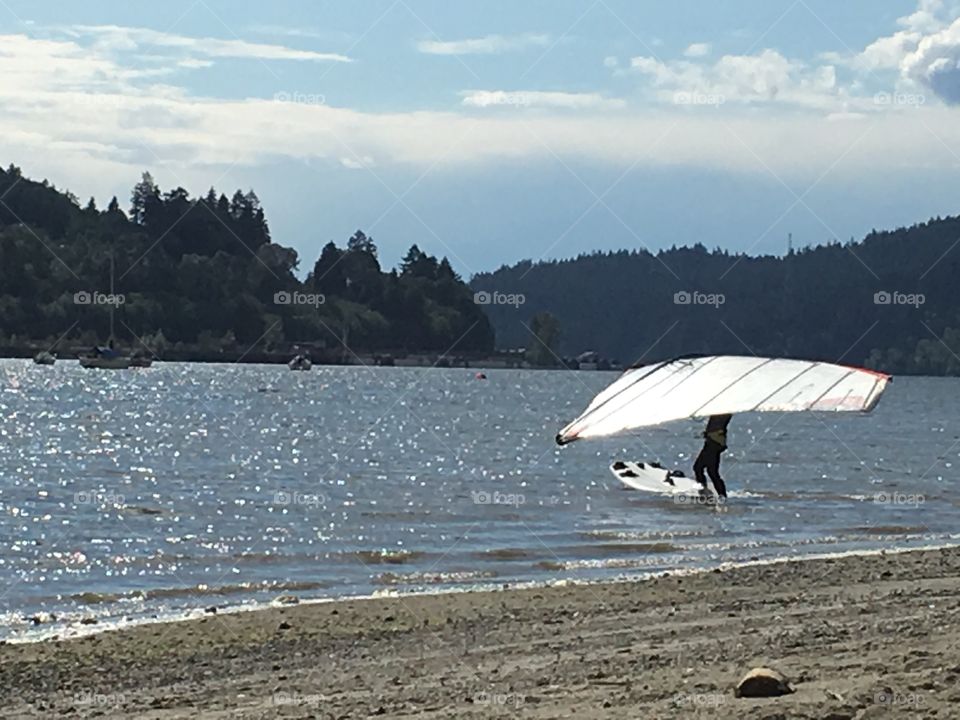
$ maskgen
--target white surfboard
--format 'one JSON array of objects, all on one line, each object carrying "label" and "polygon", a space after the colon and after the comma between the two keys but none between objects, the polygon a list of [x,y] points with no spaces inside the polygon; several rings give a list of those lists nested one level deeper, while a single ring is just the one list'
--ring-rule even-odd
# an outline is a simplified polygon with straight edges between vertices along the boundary
[{"label": "white surfboard", "polygon": [[688,495],[699,496],[701,492],[701,486],[696,480],[685,476],[679,471],[671,471],[656,464],[627,461],[616,461],[610,467],[611,471],[623,484],[632,489],[649,492],[674,495]]}]

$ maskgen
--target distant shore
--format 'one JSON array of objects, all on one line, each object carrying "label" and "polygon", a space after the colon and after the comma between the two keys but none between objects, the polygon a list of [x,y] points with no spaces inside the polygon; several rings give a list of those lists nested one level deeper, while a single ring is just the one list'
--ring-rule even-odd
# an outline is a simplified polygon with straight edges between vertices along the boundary
[{"label": "distant shore", "polygon": [[[570,365],[542,366],[531,365],[519,357],[506,355],[486,356],[439,356],[435,353],[375,354],[366,353],[341,357],[320,353],[310,353],[309,356],[315,366],[347,367],[351,366],[384,367],[455,368],[482,370],[493,369],[531,369],[544,370],[575,369],[595,371],[623,371],[620,366],[599,366],[590,363],[578,368]],[[181,362],[207,364],[217,363],[238,364],[286,364],[298,353],[292,350],[288,352],[239,351],[207,352],[192,351],[166,352],[161,356],[152,354],[141,349],[140,355],[153,358],[155,362]],[[31,359],[44,349],[0,350],[0,359]],[[79,355],[90,348],[69,350],[57,353],[58,361],[76,362]]]},{"label": "distant shore", "polygon": [[[776,563],[633,582],[333,602],[277,607],[258,612],[208,616],[198,620],[135,627],[72,640],[0,646],[0,717],[288,718],[418,717],[427,718],[511,716],[599,718],[811,718],[954,717],[960,697],[960,548]],[[788,675],[796,693],[772,699],[735,699],[731,688],[746,671],[757,665],[769,665]]]}]

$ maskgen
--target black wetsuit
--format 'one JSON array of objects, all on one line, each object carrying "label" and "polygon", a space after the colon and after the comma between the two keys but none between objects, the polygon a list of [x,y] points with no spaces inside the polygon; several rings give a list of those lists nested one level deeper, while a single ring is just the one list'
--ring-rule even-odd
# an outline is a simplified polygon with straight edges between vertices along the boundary
[{"label": "black wetsuit", "polygon": [[709,475],[718,496],[722,498],[727,497],[725,484],[720,475],[719,468],[721,455],[727,448],[726,439],[728,426],[732,415],[718,415],[709,417],[704,434],[705,442],[694,464],[694,472],[697,480],[704,489],[707,485],[705,474]]}]

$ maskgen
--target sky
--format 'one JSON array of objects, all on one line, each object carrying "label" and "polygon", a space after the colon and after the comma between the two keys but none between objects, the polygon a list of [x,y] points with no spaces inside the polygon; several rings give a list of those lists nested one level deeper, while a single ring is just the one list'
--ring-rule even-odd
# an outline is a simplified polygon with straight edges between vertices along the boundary
[{"label": "sky", "polygon": [[872,229],[889,229],[960,211],[960,0],[673,0],[484,0],[246,1],[0,0],[0,162],[105,206],[115,194],[127,208],[132,186],[149,170],[164,191],[181,186],[196,194],[254,189],[262,201],[275,241],[297,249],[305,273],[330,239],[342,244],[358,228],[376,239],[384,266],[393,266],[414,242],[431,254],[446,256],[465,277],[525,259],[564,258],[595,250],[649,249],[697,243],[752,254],[782,254],[792,233],[794,247],[862,237]]}]

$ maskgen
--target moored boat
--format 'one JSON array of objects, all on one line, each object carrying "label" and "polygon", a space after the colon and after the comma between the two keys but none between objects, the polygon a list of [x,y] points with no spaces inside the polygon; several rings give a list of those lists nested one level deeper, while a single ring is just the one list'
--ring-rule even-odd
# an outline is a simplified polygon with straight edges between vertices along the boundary
[{"label": "moored boat", "polygon": [[54,365],[56,361],[56,357],[53,353],[46,351],[42,351],[33,358],[34,364],[45,366],[50,366]]},{"label": "moored boat", "polygon": [[148,368],[152,366],[153,358],[147,356],[136,352],[131,358],[131,367],[142,368]]},{"label": "moored boat", "polygon": [[302,353],[297,355],[289,361],[288,366],[290,370],[299,371],[309,371],[312,367],[312,362],[309,357]]},{"label": "moored boat", "polygon": [[79,361],[82,367],[90,369],[127,369],[131,367],[132,362],[132,358],[123,354],[116,350],[110,347],[95,347],[87,354],[79,356]]}]

